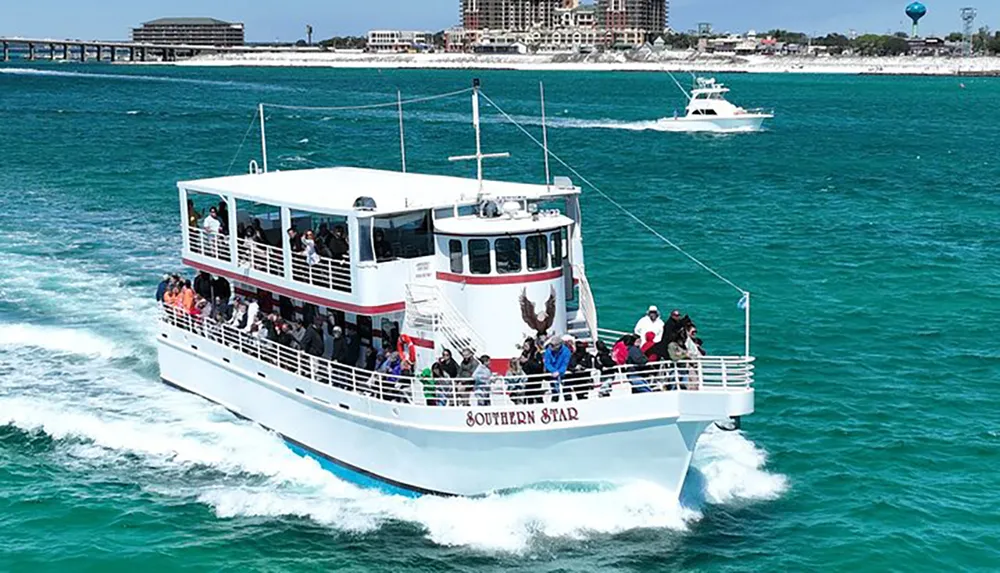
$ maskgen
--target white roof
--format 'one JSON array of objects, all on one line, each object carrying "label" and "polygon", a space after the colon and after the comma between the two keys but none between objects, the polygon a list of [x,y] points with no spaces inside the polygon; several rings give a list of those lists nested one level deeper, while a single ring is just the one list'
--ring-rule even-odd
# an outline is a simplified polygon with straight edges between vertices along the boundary
[{"label": "white roof", "polygon": [[[371,197],[376,203],[375,213],[383,213],[475,203],[479,195],[479,183],[476,179],[347,167],[333,167],[240,175],[178,182],[178,187],[193,191],[208,193],[317,213],[344,214],[354,211],[354,201],[360,197]],[[542,199],[579,193],[579,189],[571,186],[552,186],[483,180],[483,193],[498,197],[522,196]]]},{"label": "white roof", "polygon": [[573,220],[560,214],[538,216],[538,220],[530,217],[512,218],[503,216],[492,218],[485,218],[474,216],[438,219],[434,223],[435,233],[460,236],[483,235],[493,236],[502,235],[529,234],[548,231],[573,224]]}]

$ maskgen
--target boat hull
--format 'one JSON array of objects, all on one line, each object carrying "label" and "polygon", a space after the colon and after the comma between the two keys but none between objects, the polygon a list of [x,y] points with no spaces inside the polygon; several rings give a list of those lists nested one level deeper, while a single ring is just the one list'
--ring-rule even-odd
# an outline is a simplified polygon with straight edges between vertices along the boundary
[{"label": "boat hull", "polygon": [[661,392],[626,398],[610,398],[502,408],[444,408],[386,402],[312,381],[201,337],[164,325],[157,345],[163,381],[206,398],[281,435],[296,452],[316,458],[325,467],[346,480],[400,494],[478,495],[548,483],[612,483],[639,479],[653,481],[679,495],[698,437],[714,419],[752,412],[754,391],[725,395],[706,392]]},{"label": "boat hull", "polygon": [[733,117],[724,117],[692,116],[673,118],[663,118],[657,122],[657,126],[664,131],[693,132],[707,132],[728,133],[751,132],[761,131],[764,121],[774,116],[763,114],[748,114],[743,116]]}]

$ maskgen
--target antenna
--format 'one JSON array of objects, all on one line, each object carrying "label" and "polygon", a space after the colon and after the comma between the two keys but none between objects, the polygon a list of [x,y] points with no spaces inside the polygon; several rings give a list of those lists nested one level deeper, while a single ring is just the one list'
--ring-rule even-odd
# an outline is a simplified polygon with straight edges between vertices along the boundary
[{"label": "antenna", "polygon": [[267,173],[267,150],[266,143],[265,122],[264,103],[259,103],[260,126],[261,132],[262,163],[263,173]]},{"label": "antenna", "polygon": [[400,90],[397,89],[397,101],[399,120],[400,144],[401,152],[402,172],[406,173],[406,168],[405,144],[403,122],[403,110]]},{"label": "antenna", "polygon": [[472,86],[472,101],[473,125],[475,130],[476,152],[474,155],[455,156],[448,157],[449,161],[453,161],[470,160],[475,159],[477,164],[477,179],[479,183],[479,192],[482,193],[483,185],[483,179],[482,160],[485,158],[503,158],[510,157],[509,152],[483,154],[481,150],[481,139],[479,109],[479,89],[480,83],[478,78],[474,78]]},{"label": "antenna", "polygon": [[545,172],[545,179],[548,192],[549,190],[551,178],[550,177],[549,154],[547,144],[547,130],[545,108],[544,87],[543,82],[539,82],[540,89],[541,111],[542,126],[543,148]]},{"label": "antenna", "polygon": [[972,7],[960,8],[961,17],[963,21],[963,55],[969,58],[972,54],[972,38],[974,23],[977,13],[976,9]]}]

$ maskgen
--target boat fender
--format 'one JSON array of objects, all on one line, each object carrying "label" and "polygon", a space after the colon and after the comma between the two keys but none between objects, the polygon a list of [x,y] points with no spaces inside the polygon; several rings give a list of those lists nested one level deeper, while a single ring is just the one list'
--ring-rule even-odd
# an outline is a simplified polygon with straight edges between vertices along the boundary
[{"label": "boat fender", "polygon": [[727,432],[737,431],[741,429],[741,416],[735,416],[730,418],[729,423],[721,426],[719,422],[715,422],[715,426],[722,431]]}]

